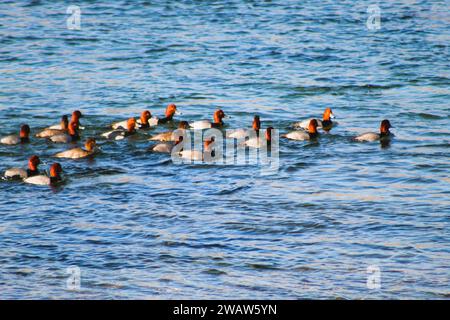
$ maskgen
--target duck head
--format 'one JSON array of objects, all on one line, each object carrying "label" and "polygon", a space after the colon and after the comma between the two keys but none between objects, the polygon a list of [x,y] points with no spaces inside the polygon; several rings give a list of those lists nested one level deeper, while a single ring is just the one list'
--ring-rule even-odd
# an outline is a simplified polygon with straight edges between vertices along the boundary
[{"label": "duck head", "polygon": [[177,110],[177,108],[175,104],[169,104],[166,109],[165,115],[167,118],[171,118],[176,114]]},{"label": "duck head", "polygon": [[189,125],[187,121],[180,121],[179,126],[178,124],[178,129],[185,129],[185,130],[189,128]]},{"label": "duck head", "polygon": [[148,121],[151,117],[152,116],[150,111],[146,110],[141,113],[140,120],[143,125],[148,125]]},{"label": "duck head", "polygon": [[223,110],[219,109],[214,112],[214,123],[218,123],[222,124],[223,123],[222,119],[226,117],[225,112],[224,114]]},{"label": "duck head", "polygon": [[127,122],[127,128],[128,132],[130,132],[131,133],[135,131],[136,126],[136,122],[135,118],[129,118]]},{"label": "duck head", "polygon": [[29,126],[26,124],[25,124],[21,126],[20,130],[20,134],[19,134],[21,139],[23,140],[24,138],[25,140],[29,139],[30,131],[31,131]]},{"label": "duck head", "polygon": [[312,119],[309,124],[308,128],[308,132],[311,134],[316,134],[317,132],[318,123],[316,119]]},{"label": "duck head", "polygon": [[69,122],[68,117],[67,115],[63,115],[61,118],[61,120],[60,125],[62,130],[68,130]]},{"label": "duck head", "polygon": [[257,115],[255,115],[254,118],[252,125],[252,129],[256,131],[259,131],[261,127],[260,117]]},{"label": "duck head", "polygon": [[39,157],[35,155],[34,155],[30,157],[28,162],[28,166],[31,171],[36,171],[38,168],[38,166],[41,162]]},{"label": "duck head", "polygon": [[88,138],[85,144],[85,147],[88,152],[89,152],[93,151],[96,146],[96,140],[93,138]]},{"label": "duck head", "polygon": [[266,129],[265,136],[266,140],[269,144],[271,142],[272,138],[272,132],[274,129],[273,127],[269,127]]},{"label": "duck head", "polygon": [[333,113],[331,108],[326,108],[323,115],[323,120],[326,121],[331,120],[329,119],[334,119],[335,117]]},{"label": "duck head", "polygon": [[62,167],[59,163],[55,163],[51,165],[50,170],[50,176],[51,178],[55,178],[59,180],[61,179],[60,174],[63,172]]},{"label": "duck head", "polygon": [[382,120],[380,127],[380,132],[382,135],[386,135],[390,133],[389,129],[394,127],[391,126],[391,125],[389,120],[385,119],[386,120]]}]

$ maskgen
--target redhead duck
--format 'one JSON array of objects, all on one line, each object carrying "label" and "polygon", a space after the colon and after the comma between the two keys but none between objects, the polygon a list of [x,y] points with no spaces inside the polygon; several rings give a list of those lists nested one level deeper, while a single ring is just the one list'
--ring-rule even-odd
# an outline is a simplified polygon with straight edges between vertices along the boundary
[{"label": "redhead duck", "polygon": [[293,140],[310,140],[316,138],[317,138],[318,134],[317,129],[318,125],[318,121],[315,119],[311,119],[308,128],[308,132],[302,131],[294,131],[284,135],[282,135],[282,137]]},{"label": "redhead duck", "polygon": [[101,134],[101,136],[106,138],[108,139],[117,140],[121,140],[136,133],[136,122],[135,118],[129,118],[127,122],[127,128],[126,130],[122,129],[119,129],[111,131]]},{"label": "redhead duck", "polygon": [[62,172],[62,168],[60,164],[59,163],[55,163],[51,165],[50,170],[50,176],[44,175],[37,175],[24,179],[24,182],[27,183],[37,185],[53,185],[59,183],[62,179],[60,175]]},{"label": "redhead duck", "polygon": [[[164,132],[153,136],[148,140],[152,141],[161,141],[165,142],[170,141],[174,141],[173,132],[174,131],[167,131],[169,132]],[[180,121],[178,128],[179,129],[184,130],[188,129],[189,125],[187,121]]]},{"label": "redhead duck", "polygon": [[0,143],[3,144],[10,145],[14,145],[28,143],[30,142],[29,138],[30,132],[30,127],[26,124],[25,124],[21,126],[20,130],[19,135],[13,135],[7,136],[1,139],[0,138]]},{"label": "redhead duck", "polygon": [[38,167],[41,162],[39,157],[35,155],[33,155],[33,156],[29,158],[28,165],[28,169],[26,170],[19,168],[13,168],[6,170],[4,176],[7,178],[13,179],[18,178],[25,179],[25,178],[34,176],[39,174],[39,172]]},{"label": "redhead duck", "polygon": [[[84,127],[81,126],[79,120],[82,116],[83,117],[82,113],[78,110],[74,110],[72,114],[71,121],[69,121],[74,123],[77,130],[84,130]],[[54,125],[47,128],[48,129],[50,129],[63,130],[62,121],[60,124]]]},{"label": "redhead duck", "polygon": [[63,115],[61,119],[61,121],[60,125],[61,129],[52,129],[48,128],[36,134],[36,137],[41,138],[49,138],[53,136],[60,135],[67,133],[69,125],[68,119],[67,115]]},{"label": "redhead duck", "polygon": [[96,143],[95,139],[91,138],[87,139],[87,140],[85,144],[85,149],[80,148],[76,148],[58,153],[54,157],[61,158],[66,158],[75,159],[84,158],[90,156],[94,154],[96,150]]},{"label": "redhead duck", "polygon": [[[335,126],[336,124],[337,123],[333,123],[331,119],[334,119],[335,117],[333,113],[331,108],[326,108],[323,114],[323,118],[322,120],[318,119],[314,119],[316,120],[318,124],[317,128],[321,128],[325,131],[330,131],[334,124]],[[306,130],[310,129],[309,128],[310,121],[313,120],[312,117],[311,119],[307,119],[300,122],[295,123],[293,126],[294,128],[298,128]]]},{"label": "redhead duck", "polygon": [[198,130],[212,128],[221,128],[223,125],[223,120],[226,116],[223,110],[219,109],[215,111],[213,116],[214,122],[210,122],[209,120],[204,120],[196,121],[190,124],[190,127],[193,129]]},{"label": "redhead duck", "polygon": [[364,141],[371,142],[379,140],[383,140],[388,139],[394,135],[388,129],[393,128],[390,123],[389,120],[385,119],[386,120],[382,120],[380,127],[380,133],[370,132],[362,134],[354,138],[357,141]]},{"label": "redhead duck", "polygon": [[[141,114],[140,118],[136,121],[136,125],[137,129],[147,129],[151,127],[151,126],[155,126],[157,122],[157,118],[152,118],[151,112],[147,110],[146,110],[141,113]],[[128,120],[124,120],[119,122],[114,123],[110,126],[115,130],[120,129],[126,130],[128,127]]]},{"label": "redhead duck", "polygon": [[[254,137],[244,142],[244,145],[253,148],[259,148],[262,146],[264,146],[264,144],[262,144],[261,137],[257,136],[258,137]],[[268,127],[265,132],[265,137],[264,137],[266,141],[266,145],[270,145],[271,144],[272,136],[272,130],[275,128],[271,127]]]},{"label": "redhead duck", "polygon": [[155,121],[155,125],[158,125],[165,124],[173,120],[174,115],[179,114],[180,114],[177,110],[177,106],[174,104],[169,104],[166,109],[165,113],[165,117],[160,119],[156,119]]},{"label": "redhead duck", "polygon": [[[228,138],[241,139],[242,139],[249,136],[249,130],[247,129],[238,129],[231,132],[231,133],[227,135]],[[255,115],[252,124],[252,130],[254,130],[256,132],[257,136],[259,135],[259,131],[261,127],[261,123],[260,118],[258,115]]]},{"label": "redhead duck", "polygon": [[78,125],[74,122],[70,122],[69,126],[68,127],[68,132],[66,133],[50,136],[50,140],[55,143],[72,143],[80,140],[80,137],[78,133]]}]

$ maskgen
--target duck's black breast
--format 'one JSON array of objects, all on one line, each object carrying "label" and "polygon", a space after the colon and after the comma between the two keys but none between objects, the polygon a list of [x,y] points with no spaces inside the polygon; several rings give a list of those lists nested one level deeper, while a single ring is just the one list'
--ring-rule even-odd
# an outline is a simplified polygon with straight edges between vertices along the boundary
[{"label": "duck's black breast", "polygon": [[322,123],[322,127],[324,130],[328,129],[332,129],[330,128],[334,125],[333,124],[331,120],[323,120]]},{"label": "duck's black breast", "polygon": [[37,175],[39,174],[39,170],[36,169],[36,170],[27,169],[27,175],[28,177],[32,177]]}]

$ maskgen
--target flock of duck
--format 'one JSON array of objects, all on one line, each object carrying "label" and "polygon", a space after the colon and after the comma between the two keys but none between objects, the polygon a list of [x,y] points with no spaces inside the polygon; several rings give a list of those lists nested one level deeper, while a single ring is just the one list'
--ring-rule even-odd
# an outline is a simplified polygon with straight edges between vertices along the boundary
[{"label": "flock of duck", "polygon": [[[179,114],[175,104],[169,104],[166,109],[165,116],[161,118],[153,117],[150,111],[143,111],[139,119],[132,118],[111,124],[111,131],[100,134],[104,139],[120,140],[132,135],[139,130],[144,130],[172,122],[175,115]],[[40,159],[36,154],[29,158],[28,169],[12,168],[5,171],[4,177],[8,179],[20,179],[27,183],[39,185],[54,185],[61,181],[62,167],[60,163],[54,163],[50,166],[49,173],[39,171]],[[62,116],[60,124],[54,125],[44,129],[34,136],[39,139],[47,139],[54,143],[75,143],[81,139],[79,132],[85,128],[80,125],[81,112],[77,110],[72,113],[70,121],[66,115]],[[331,108],[326,108],[322,119],[307,119],[293,124],[293,131],[280,136],[291,140],[310,140],[319,137],[318,128],[328,132],[338,123],[332,121],[334,115]],[[251,130],[255,131],[256,137],[247,140],[243,143],[249,147],[257,148],[261,147],[261,139],[265,139],[268,146],[272,138],[271,133],[274,127],[268,127],[265,131],[264,138],[260,137],[261,123],[259,116],[254,116],[252,129],[240,129],[227,131],[227,138],[240,139],[248,137]],[[182,137],[174,135],[172,130],[151,136],[149,140],[159,142],[149,148],[152,152],[171,153],[174,147],[182,141]],[[95,138],[86,138],[84,148],[78,147],[54,154],[55,158],[79,159],[93,156],[98,150]],[[211,128],[222,128],[224,124],[223,119],[227,117],[222,109],[214,111],[213,122],[206,120],[191,122],[179,121],[178,129],[185,130],[191,129],[200,130]],[[389,139],[392,135],[389,130],[391,126],[389,120],[382,120],[379,132],[369,132],[355,137],[355,141],[373,141]],[[29,125],[23,124],[20,128],[19,135],[11,135],[0,139],[0,144],[11,145],[25,144],[30,142],[30,135],[31,131]],[[179,152],[181,157],[193,160],[201,160],[203,153],[192,150],[184,150],[180,147]],[[214,138],[204,141],[204,152],[214,152],[209,149]]]}]

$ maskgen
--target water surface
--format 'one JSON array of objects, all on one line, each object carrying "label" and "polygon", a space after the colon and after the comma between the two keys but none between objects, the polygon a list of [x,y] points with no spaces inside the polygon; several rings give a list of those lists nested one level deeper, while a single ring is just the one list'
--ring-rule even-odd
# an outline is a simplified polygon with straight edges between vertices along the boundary
[{"label": "water surface", "polygon": [[[83,110],[84,137],[99,135],[111,123],[147,109],[160,116],[168,103],[176,103],[183,115],[177,119],[195,120],[209,118],[217,107],[233,117],[226,122],[229,128],[249,127],[254,114],[260,114],[264,127],[273,126],[284,133],[294,121],[322,114],[324,107],[332,107],[340,125],[314,142],[280,141],[280,171],[274,176],[262,176],[258,166],[236,166],[174,165],[167,155],[149,154],[147,136],[168,128],[156,129],[129,140],[117,142],[99,141],[102,151],[94,160],[62,161],[67,182],[56,190],[0,180],[0,298],[13,299],[73,298],[77,299],[144,298],[156,299],[191,298],[240,298],[277,299],[324,298],[364,299],[383,298],[449,299],[450,272],[450,197],[449,16],[449,1],[413,1],[381,2],[381,30],[368,30],[366,26],[368,1],[271,1],[192,1],[77,1],[82,11],[81,30],[67,30],[67,3],[51,1],[2,1],[0,5],[0,136],[10,134],[27,121],[35,131],[58,121],[59,117],[76,109]],[[68,147],[33,139],[32,144],[16,147],[0,146],[0,170],[25,165],[29,156],[36,153],[47,163],[53,162],[51,155]],[[383,147],[378,143],[355,143],[350,139],[358,133],[378,129],[381,119],[391,119],[396,137],[389,146]],[[81,269],[81,291],[68,291],[66,267],[77,266]],[[381,269],[381,289],[371,290],[366,287],[368,265]]]}]

